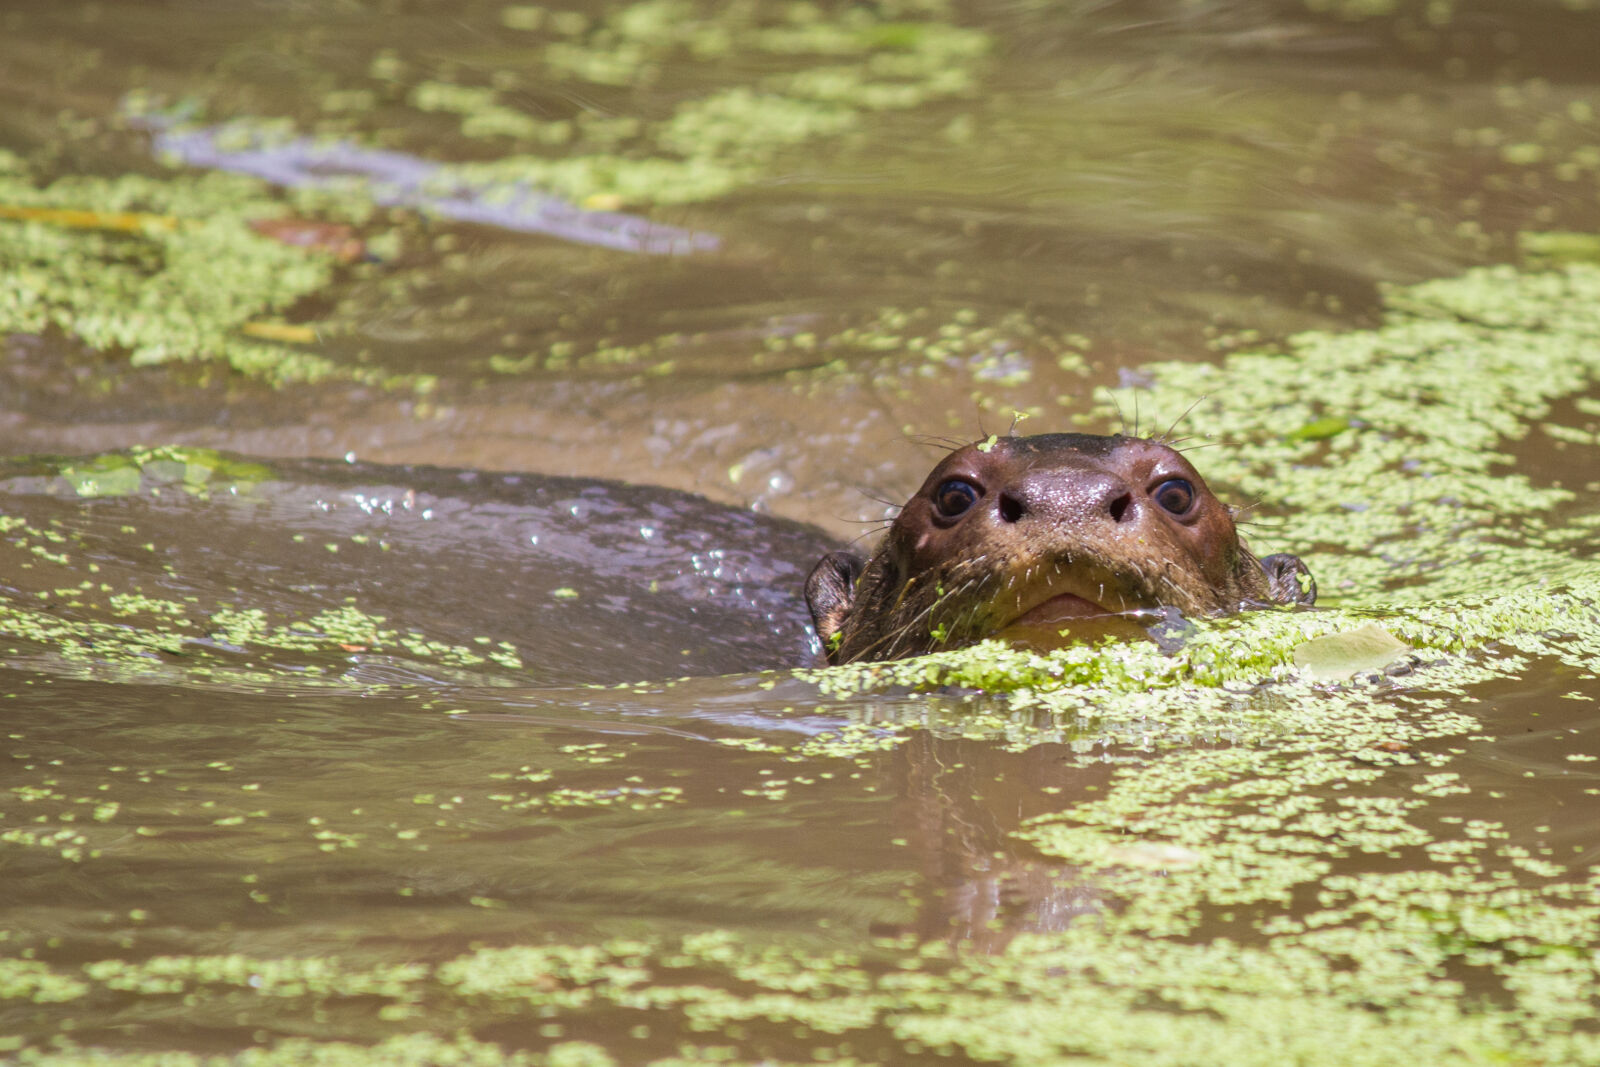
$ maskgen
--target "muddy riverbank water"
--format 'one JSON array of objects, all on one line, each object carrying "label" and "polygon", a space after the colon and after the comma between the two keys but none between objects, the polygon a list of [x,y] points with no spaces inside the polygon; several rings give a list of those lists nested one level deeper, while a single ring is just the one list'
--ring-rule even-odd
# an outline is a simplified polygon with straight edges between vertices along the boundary
[{"label": "muddy riverbank water", "polygon": [[[1291,0],[1039,4],[440,4],[366,1],[332,5],[8,4],[0,19],[0,1056],[26,1063],[920,1063],[1600,1063],[1600,679],[1600,454],[1600,10],[1579,0],[1356,3]],[[1045,657],[990,648],[883,668],[812,671],[799,585],[812,557],[874,530],[953,438],[1004,432],[1021,416],[1028,432],[1180,427],[1209,482],[1245,512],[1254,549],[1303,555],[1320,579],[1323,609],[1197,626],[1180,647],[1079,648]],[[1337,636],[1376,624],[1410,651],[1357,663]]]}]

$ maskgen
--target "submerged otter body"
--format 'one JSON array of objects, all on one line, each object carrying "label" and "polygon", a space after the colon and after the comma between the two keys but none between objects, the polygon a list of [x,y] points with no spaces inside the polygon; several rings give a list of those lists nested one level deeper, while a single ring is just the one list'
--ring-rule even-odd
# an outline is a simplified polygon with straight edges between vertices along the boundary
[{"label": "submerged otter body", "polygon": [[993,635],[1029,641],[1067,629],[1091,636],[1129,627],[1130,614],[1173,608],[1189,616],[1216,616],[1267,604],[1310,604],[1316,588],[1303,562],[1290,555],[1255,558],[1238,537],[1230,509],[1219,501],[1183,455],[1159,441],[1121,435],[1049,434],[994,438],[947,455],[903,508],[870,560],[845,552],[830,553],[817,564],[806,584],[808,605],[831,663],[892,659],[970,644]]}]

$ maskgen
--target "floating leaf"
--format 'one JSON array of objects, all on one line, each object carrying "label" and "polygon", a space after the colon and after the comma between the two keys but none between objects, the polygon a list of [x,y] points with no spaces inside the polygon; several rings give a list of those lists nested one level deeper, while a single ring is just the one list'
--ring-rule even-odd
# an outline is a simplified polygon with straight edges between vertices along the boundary
[{"label": "floating leaf", "polygon": [[125,496],[139,491],[142,481],[142,469],[133,460],[123,455],[111,455],[98,458],[81,467],[66,467],[61,470],[61,476],[70,484],[78,495],[84,497]]},{"label": "floating leaf", "polygon": [[1302,426],[1286,435],[1290,441],[1316,441],[1329,439],[1352,427],[1352,422],[1346,417],[1330,417],[1313,421]]},{"label": "floating leaf", "polygon": [[1356,629],[1312,639],[1298,646],[1293,653],[1294,664],[1318,681],[1334,681],[1346,679],[1361,672],[1381,670],[1411,650],[1409,646],[1395,637],[1385,628],[1375,623],[1369,623]]},{"label": "floating leaf", "polygon": [[1600,235],[1585,233],[1559,232],[1524,232],[1518,235],[1518,247],[1523,256],[1542,265],[1561,265],[1575,263],[1600,263]]}]

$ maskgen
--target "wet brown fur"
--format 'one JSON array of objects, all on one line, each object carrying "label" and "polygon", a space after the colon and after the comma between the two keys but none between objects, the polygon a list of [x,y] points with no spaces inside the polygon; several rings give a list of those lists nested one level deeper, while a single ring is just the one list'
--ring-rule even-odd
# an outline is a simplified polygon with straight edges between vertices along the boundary
[{"label": "wet brown fur", "polygon": [[[1256,605],[1314,602],[1315,586],[1299,558],[1283,555],[1257,559],[1239,539],[1231,511],[1218,500],[1185,457],[1161,441],[1122,435],[1052,434],[1029,437],[1001,437],[955,450],[937,465],[918,492],[906,503],[870,559],[839,551],[821,560],[807,581],[807,599],[830,663],[891,659],[965,645],[994,634],[1025,613],[1061,593],[1079,596],[1115,613],[1172,606],[1188,616],[1218,616]],[[944,517],[934,503],[938,489],[954,478],[977,488],[980,499],[957,518]],[[1171,515],[1156,502],[1155,489],[1175,478],[1192,484],[1195,503],[1182,515]]]}]

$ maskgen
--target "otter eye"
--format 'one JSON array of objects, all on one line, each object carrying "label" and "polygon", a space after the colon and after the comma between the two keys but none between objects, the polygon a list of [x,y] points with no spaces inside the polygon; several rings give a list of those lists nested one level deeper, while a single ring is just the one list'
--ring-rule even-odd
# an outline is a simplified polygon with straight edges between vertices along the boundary
[{"label": "otter eye", "polygon": [[940,484],[934,494],[934,504],[940,516],[949,519],[958,517],[970,509],[978,500],[979,494],[976,488],[968,482],[958,479],[951,479]]},{"label": "otter eye", "polygon": [[1156,487],[1152,494],[1157,503],[1165,510],[1174,515],[1182,515],[1188,512],[1193,505],[1195,498],[1195,489],[1187,480],[1175,478],[1163,482]]}]

